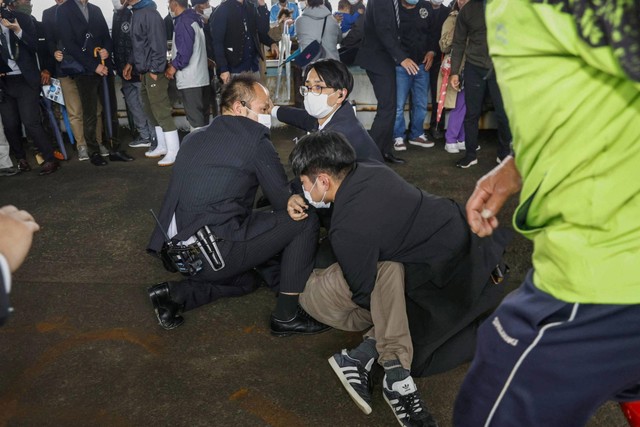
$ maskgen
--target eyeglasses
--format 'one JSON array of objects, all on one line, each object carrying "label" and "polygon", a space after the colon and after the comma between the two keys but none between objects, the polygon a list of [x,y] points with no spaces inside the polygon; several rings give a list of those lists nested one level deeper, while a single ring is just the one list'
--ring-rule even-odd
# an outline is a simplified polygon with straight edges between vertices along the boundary
[{"label": "eyeglasses", "polygon": [[323,90],[326,89],[334,89],[329,87],[324,87],[317,85],[309,87],[310,86],[300,86],[299,89],[300,94],[304,97],[305,96],[309,93],[311,93],[317,96],[321,95]]}]

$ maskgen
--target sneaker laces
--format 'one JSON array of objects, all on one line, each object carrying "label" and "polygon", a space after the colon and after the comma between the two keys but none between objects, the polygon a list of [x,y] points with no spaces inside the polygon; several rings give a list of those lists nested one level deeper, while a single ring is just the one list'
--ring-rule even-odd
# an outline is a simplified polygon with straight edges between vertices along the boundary
[{"label": "sneaker laces", "polygon": [[398,397],[399,404],[400,404],[410,419],[423,419],[428,417],[428,413],[425,406],[426,406],[417,392],[415,392],[410,394]]}]

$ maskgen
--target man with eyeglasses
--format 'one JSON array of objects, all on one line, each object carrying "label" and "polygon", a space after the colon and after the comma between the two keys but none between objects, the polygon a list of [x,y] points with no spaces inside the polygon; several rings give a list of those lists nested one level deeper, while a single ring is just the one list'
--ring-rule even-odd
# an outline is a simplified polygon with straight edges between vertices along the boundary
[{"label": "man with eyeglasses", "polygon": [[348,99],[354,84],[353,77],[346,65],[334,59],[323,59],[311,64],[308,68],[304,86],[299,88],[301,94],[304,98],[304,109],[285,106],[275,106],[271,111],[272,117],[282,122],[310,132],[322,130],[330,130],[342,133],[355,150],[358,161],[374,161],[383,162],[383,158],[375,143],[358,119]]},{"label": "man with eyeglasses", "polygon": [[[313,214],[303,221],[293,221],[286,210],[290,192],[284,168],[269,138],[270,116],[266,113],[271,103],[268,92],[251,74],[233,77],[221,93],[221,114],[208,127],[191,133],[185,138],[175,164],[173,174],[159,217],[159,225],[154,231],[148,247],[149,251],[160,254],[166,248],[165,233],[178,245],[188,244],[197,232],[206,226],[215,234],[221,257],[225,265],[217,271],[199,254],[204,266],[202,270],[180,282],[165,282],[148,289],[161,328],[172,329],[184,323],[181,313],[223,297],[238,296],[252,292],[261,283],[253,269],[281,253],[279,291],[275,309],[271,317],[271,333],[276,336],[319,333],[328,330],[327,326],[310,317],[298,304],[298,296],[303,290],[312,270],[318,236],[318,218]],[[259,185],[273,205],[272,211],[253,211],[253,203]]]}]

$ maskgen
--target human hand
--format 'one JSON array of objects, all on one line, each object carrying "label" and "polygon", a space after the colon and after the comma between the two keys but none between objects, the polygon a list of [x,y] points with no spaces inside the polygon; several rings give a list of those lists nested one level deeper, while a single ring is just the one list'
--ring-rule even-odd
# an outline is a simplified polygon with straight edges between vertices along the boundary
[{"label": "human hand", "polygon": [[101,76],[107,76],[108,74],[108,69],[105,65],[101,64],[99,64],[96,68],[95,70],[96,74],[97,74]]},{"label": "human hand", "polygon": [[460,91],[460,87],[459,89],[460,84],[459,77],[458,75],[451,75],[449,79],[449,80],[451,87],[457,91]]},{"label": "human hand", "polygon": [[275,43],[274,42],[271,46],[271,50],[275,58],[279,58],[279,52],[278,45]]},{"label": "human hand", "polygon": [[220,74],[220,78],[223,84],[227,84],[229,82],[231,75],[230,77],[230,72],[226,71],[227,72],[223,72]]},{"label": "human hand", "polygon": [[293,194],[289,199],[287,205],[287,211],[292,219],[295,221],[299,221],[304,219],[308,217],[307,211],[308,207],[304,198],[298,194]]},{"label": "human hand", "polygon": [[499,225],[496,216],[510,196],[516,193],[521,189],[522,183],[521,177],[515,165],[514,157],[508,155],[499,165],[479,180],[473,193],[467,202],[466,206],[467,220],[472,231],[476,234],[481,237],[489,236]]},{"label": "human hand", "polygon": [[171,65],[173,64],[169,64],[166,69],[164,74],[167,79],[171,80],[173,79],[175,74],[178,71]]},{"label": "human hand", "polygon": [[148,73],[151,79],[155,81],[157,81],[158,77],[158,75],[150,72]]},{"label": "human hand", "polygon": [[51,76],[50,72],[47,70],[42,70],[40,74],[41,80],[41,85],[48,85],[50,84]]},{"label": "human hand", "polygon": [[127,63],[124,67],[122,72],[124,80],[130,80],[132,76],[132,68],[133,70],[132,64]]},{"label": "human hand", "polygon": [[10,30],[17,34],[21,31],[21,28],[16,18],[13,22],[8,21],[8,20],[3,18],[1,21],[2,24]]},{"label": "human hand", "polygon": [[17,270],[23,262],[31,246],[33,236],[40,228],[31,215],[27,212],[23,210],[19,210],[14,206],[8,205],[0,208],[0,252],[6,259],[12,273]]},{"label": "human hand", "polygon": [[400,65],[406,70],[409,75],[416,75],[418,72],[418,66],[411,58],[407,58],[401,62]]},{"label": "human hand", "polygon": [[99,55],[101,59],[103,61],[109,58],[109,52],[105,49],[104,48],[99,51]]},{"label": "human hand", "polygon": [[62,62],[62,61],[64,57],[63,52],[59,50],[56,50],[54,53],[54,57],[58,62]]},{"label": "human hand", "polygon": [[432,51],[426,53],[422,63],[425,64],[424,67],[425,71],[429,71],[433,63],[435,53]]}]

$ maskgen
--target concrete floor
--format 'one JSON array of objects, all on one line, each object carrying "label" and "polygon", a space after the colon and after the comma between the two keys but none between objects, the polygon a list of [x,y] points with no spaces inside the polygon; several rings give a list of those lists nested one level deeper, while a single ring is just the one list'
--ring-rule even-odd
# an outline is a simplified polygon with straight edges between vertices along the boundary
[{"label": "concrete floor", "polygon": [[[11,203],[32,212],[42,228],[24,265],[14,276],[13,301],[16,312],[0,332],[0,426],[347,426],[387,426],[398,425],[381,395],[380,377],[376,377],[372,415],[366,416],[352,403],[329,367],[326,359],[341,348],[354,346],[361,340],[360,334],[335,331],[311,337],[273,338],[268,332],[268,320],[275,298],[266,288],[241,298],[222,300],[185,314],[186,323],[177,330],[165,331],[158,326],[144,289],[151,284],[176,278],[143,251],[154,224],[148,209],[159,208],[172,168],[160,168],[143,156],[144,149],[130,150],[137,161],[130,164],[113,163],[99,169],[74,157],[52,176],[39,177],[35,171],[0,179],[0,205]],[[479,166],[464,170],[453,168],[457,155],[446,154],[441,144],[431,150],[412,147],[403,155],[410,163],[394,168],[409,181],[429,191],[464,203],[476,180],[495,164],[495,134],[488,132],[482,134]],[[453,401],[466,370],[466,364],[444,374],[416,380],[421,392],[441,427],[450,426]],[[506,256],[512,270],[512,288],[517,285],[530,265],[531,244],[518,236]],[[627,425],[616,405],[608,402],[592,417],[589,427]],[[279,128],[272,135],[282,159],[286,161],[297,131]],[[501,218],[507,226],[515,204],[510,202]],[[520,425],[516,413],[513,425]]]}]

